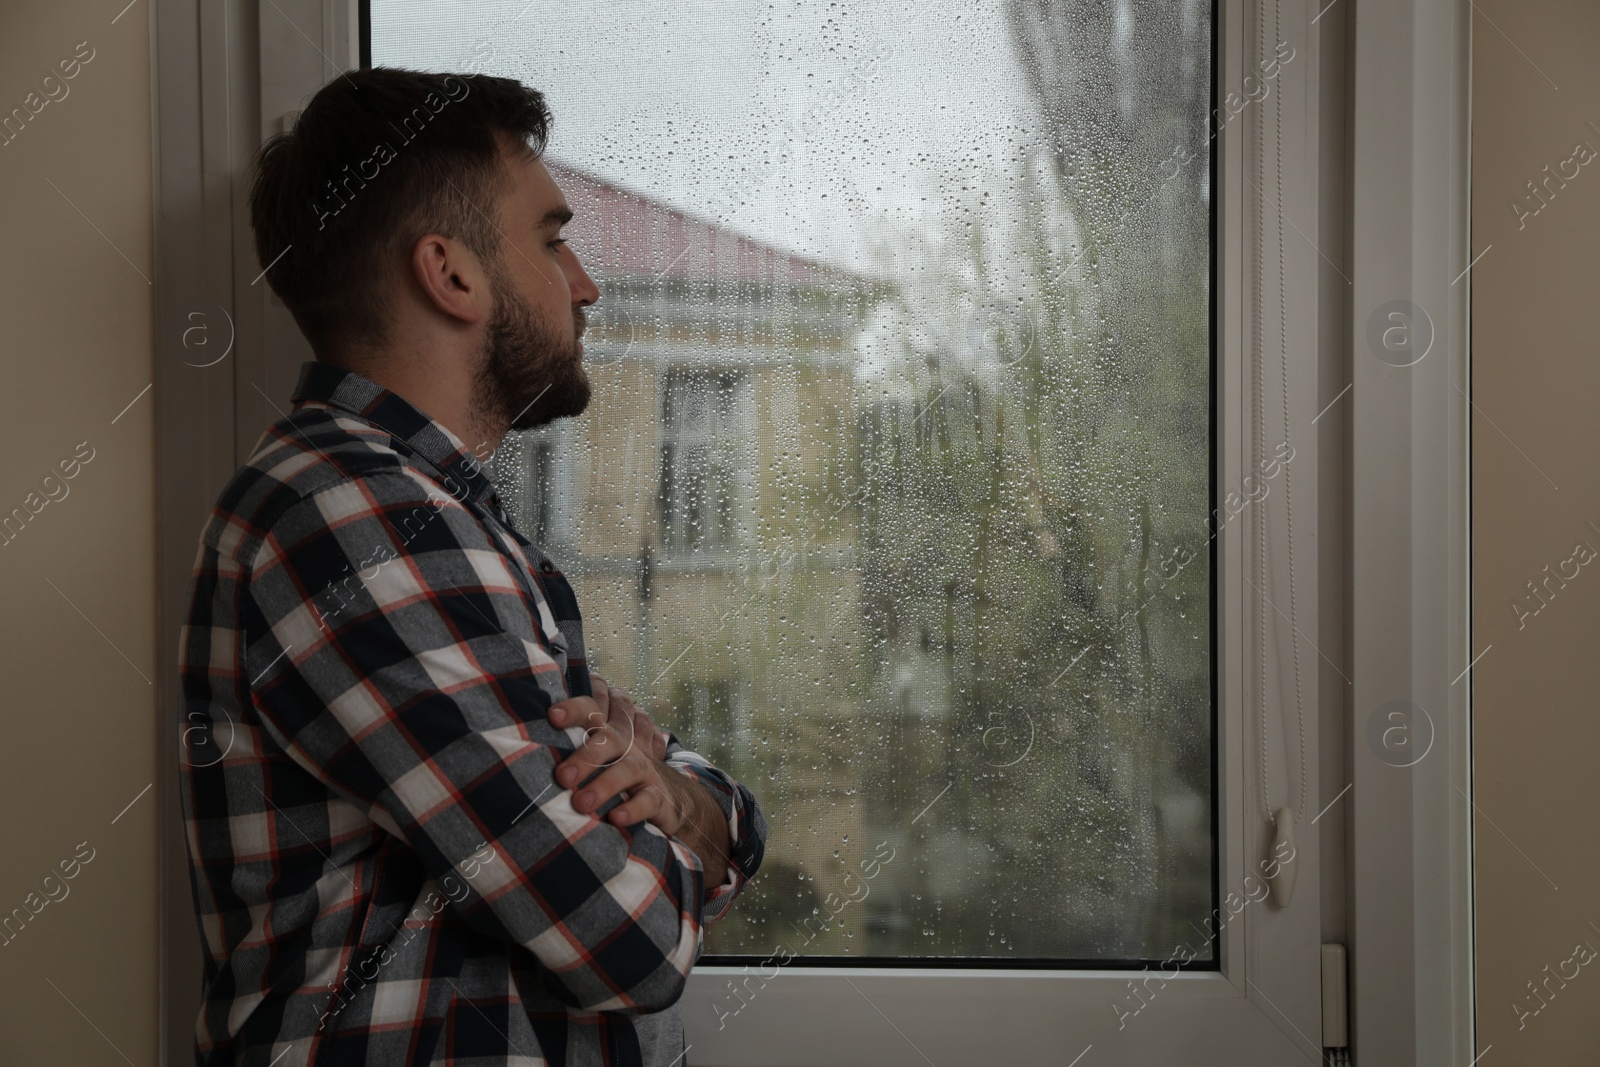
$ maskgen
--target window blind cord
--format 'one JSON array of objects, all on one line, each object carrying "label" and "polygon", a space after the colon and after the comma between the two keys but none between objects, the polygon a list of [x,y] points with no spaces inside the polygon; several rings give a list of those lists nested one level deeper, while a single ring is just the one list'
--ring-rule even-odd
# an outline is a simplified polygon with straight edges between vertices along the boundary
[{"label": "window blind cord", "polygon": [[[1290,600],[1291,641],[1294,664],[1299,764],[1299,793],[1295,816],[1296,825],[1303,824],[1306,807],[1308,774],[1301,658],[1299,640],[1293,506],[1292,466],[1285,462],[1283,469],[1285,481],[1285,501]],[[1276,168],[1275,178],[1279,220],[1276,229],[1277,245],[1280,349],[1280,378],[1285,442],[1291,438],[1290,421],[1289,369],[1286,294],[1285,243],[1283,229],[1282,98],[1280,94],[1274,107]],[[1274,0],[1274,48],[1281,39],[1279,20],[1281,0]]]},{"label": "window blind cord", "polygon": [[[1308,775],[1302,673],[1299,645],[1297,586],[1295,573],[1292,472],[1288,463],[1283,464],[1289,579],[1291,641],[1294,669],[1300,776],[1298,802],[1293,816],[1296,826],[1304,821]],[[1260,795],[1266,821],[1275,825],[1276,817],[1270,803],[1268,776],[1266,609],[1270,603],[1267,596],[1267,536],[1264,510],[1255,515],[1257,591],[1262,603],[1258,603],[1260,767]],[[1290,412],[1288,384],[1285,247],[1282,214],[1282,95],[1273,102],[1276,202],[1279,219],[1276,227],[1277,281],[1280,370],[1285,440],[1290,436]],[[1256,211],[1257,288],[1255,296],[1254,367],[1253,397],[1257,467],[1254,473],[1258,479],[1265,456],[1263,379],[1264,373],[1263,313],[1266,264],[1262,253],[1265,242],[1264,210]],[[1258,110],[1258,139],[1256,147],[1257,191],[1264,183],[1265,156],[1259,134],[1264,132],[1264,118]],[[1281,39],[1279,2],[1273,1],[1274,42]],[[1265,19],[1258,20],[1258,54],[1265,54]]]}]

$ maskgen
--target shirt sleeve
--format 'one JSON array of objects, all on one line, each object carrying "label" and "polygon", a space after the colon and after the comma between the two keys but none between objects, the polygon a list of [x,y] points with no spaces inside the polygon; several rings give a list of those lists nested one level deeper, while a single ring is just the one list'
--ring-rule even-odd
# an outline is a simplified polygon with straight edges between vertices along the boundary
[{"label": "shirt sleeve", "polygon": [[[669,731],[666,762],[679,772],[695,779],[709,791],[728,821],[730,862],[720,885],[708,885],[702,914],[704,923],[710,924],[724,917],[749,880],[755,876],[762,861],[768,829],[765,819],[752,793],[702,756],[686,748]],[[711,872],[706,873],[710,883]]]},{"label": "shirt sleeve", "polygon": [[339,481],[287,506],[252,554],[244,598],[245,664],[262,727],[300,768],[367,810],[374,821],[409,844],[465,924],[525,948],[543,965],[552,994],[580,1009],[630,1013],[662,1010],[676,1001],[701,948],[704,875],[695,852],[646,823],[622,828],[572,808],[572,791],[556,786],[552,769],[583,740],[581,729],[558,730],[547,722],[548,706],[565,696],[564,680],[543,635],[559,631],[539,627],[525,581],[472,512],[421,477],[395,472]]}]

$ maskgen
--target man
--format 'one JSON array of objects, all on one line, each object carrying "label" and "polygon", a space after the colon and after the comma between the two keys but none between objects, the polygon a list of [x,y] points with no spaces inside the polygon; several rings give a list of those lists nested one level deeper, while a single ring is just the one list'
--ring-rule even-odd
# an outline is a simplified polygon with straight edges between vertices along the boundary
[{"label": "man", "polygon": [[590,394],[578,336],[598,291],[560,234],[572,214],[540,158],[551,120],[541,95],[510,80],[375,69],[338,76],[311,100],[291,132],[264,145],[250,203],[258,257],[318,357],[303,370],[293,412],[271,427],[220,497],[202,537],[182,655],[186,721],[182,793],[196,907],[207,952],[198,1064],[674,1064],[685,1050],[676,1002],[701,948],[703,925],[721,917],[761,862],[766,826],[750,792],[660,731],[621,693],[588,673],[575,594],[549,558],[511,526],[478,462],[509,432],[582,412]]}]

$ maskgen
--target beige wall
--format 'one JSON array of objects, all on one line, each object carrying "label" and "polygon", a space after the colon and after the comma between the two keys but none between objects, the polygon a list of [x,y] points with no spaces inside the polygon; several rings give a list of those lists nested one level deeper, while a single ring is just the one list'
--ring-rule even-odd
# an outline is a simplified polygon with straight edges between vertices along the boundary
[{"label": "beige wall", "polygon": [[[0,149],[0,366],[5,404],[0,424],[0,514],[23,508],[0,550],[4,732],[0,745],[0,915],[21,909],[0,949],[0,1064],[117,1063],[153,1064],[156,1056],[156,803],[155,764],[152,406],[149,393],[124,410],[152,380],[151,128],[148,5],[140,2],[113,24],[121,5],[77,0],[9,0],[0,11],[0,112],[41,106],[41,80],[79,47],[88,60],[71,79],[45,86],[59,98],[9,128],[15,138]],[[93,457],[64,482],[45,479],[76,452]],[[63,860],[76,877],[45,881]]]},{"label": "beige wall", "polygon": [[[1473,422],[1474,647],[1489,650],[1474,670],[1479,1050],[1493,1067],[1600,1062],[1600,960],[1583,966],[1574,948],[1600,944],[1600,824],[1600,565],[1580,563],[1600,541],[1600,479],[1600,158],[1585,166],[1579,159],[1600,148],[1600,44],[1600,5],[1591,0],[1480,0],[1474,25],[1472,206],[1473,254],[1485,253],[1472,273],[1473,395],[1479,411]],[[1535,215],[1529,181],[1548,181],[1547,204]],[[1549,984],[1542,1010],[1526,984]],[[1538,583],[1544,604],[1530,593],[1528,582]]]}]

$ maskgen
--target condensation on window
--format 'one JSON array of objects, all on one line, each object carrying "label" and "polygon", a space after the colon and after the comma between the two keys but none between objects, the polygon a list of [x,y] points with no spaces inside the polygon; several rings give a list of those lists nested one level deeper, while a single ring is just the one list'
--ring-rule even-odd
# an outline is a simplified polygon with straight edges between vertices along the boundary
[{"label": "condensation on window", "polygon": [[1209,195],[1211,8],[1194,0],[975,0],[965,4],[594,0],[578,20],[537,4],[373,0],[374,62],[514,76],[546,92],[557,122],[546,162],[577,214],[567,235],[601,290],[584,342],[593,398],[585,415],[509,439],[495,459],[500,490],[520,527],[555,555],[578,589],[593,664],[685,740],[751,785],[772,827],[764,868],[732,915],[707,932],[707,952],[724,955],[1076,962],[1166,960],[1185,944],[1205,962],[1214,881],[1210,530]]}]

